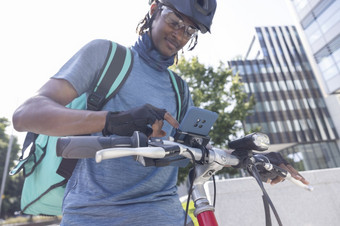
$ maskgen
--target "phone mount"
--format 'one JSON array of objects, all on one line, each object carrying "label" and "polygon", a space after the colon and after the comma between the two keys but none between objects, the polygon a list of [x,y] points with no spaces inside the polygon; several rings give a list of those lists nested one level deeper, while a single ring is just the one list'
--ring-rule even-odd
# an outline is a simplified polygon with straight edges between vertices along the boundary
[{"label": "phone mount", "polygon": [[192,133],[185,132],[178,129],[177,129],[175,134],[174,137],[174,141],[192,147],[204,147],[209,143],[210,139],[210,137],[209,136],[205,136]]}]

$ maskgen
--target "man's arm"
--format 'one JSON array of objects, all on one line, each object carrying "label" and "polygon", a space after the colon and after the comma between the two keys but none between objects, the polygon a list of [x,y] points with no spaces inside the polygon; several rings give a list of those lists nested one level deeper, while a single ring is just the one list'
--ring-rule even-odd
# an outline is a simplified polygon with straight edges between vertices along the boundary
[{"label": "man's arm", "polygon": [[66,108],[65,106],[78,96],[77,92],[68,81],[61,79],[54,79],[52,78],[44,85],[40,89],[37,94],[29,99],[16,110],[13,116],[13,122],[14,128],[18,131],[30,131],[36,133],[54,136],[62,136],[71,135],[88,134],[101,131],[104,127],[107,113],[107,111],[97,111],[77,110]]}]

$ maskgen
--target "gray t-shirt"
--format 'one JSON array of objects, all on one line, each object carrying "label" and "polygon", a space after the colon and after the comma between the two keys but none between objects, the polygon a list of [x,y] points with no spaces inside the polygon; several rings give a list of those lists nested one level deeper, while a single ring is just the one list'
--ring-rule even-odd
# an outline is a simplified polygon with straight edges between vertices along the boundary
[{"label": "gray t-shirt", "polygon": [[[63,205],[63,216],[62,225],[159,225],[179,225],[184,223],[184,212],[178,197],[176,184],[178,168],[173,166],[161,167],[145,167],[130,157],[106,160],[98,164],[94,159],[85,159],[79,161],[67,185]],[[151,67],[140,57],[136,51],[132,48],[134,58],[132,70],[128,78],[116,96],[105,105],[103,109],[111,111],[124,111],[148,103],[160,108],[164,108],[175,117],[176,113],[176,97],[171,84],[168,71],[159,72]],[[100,70],[105,60],[109,47],[110,41],[104,40],[94,40],[85,46],[68,61],[53,78],[65,79],[71,83],[79,95],[89,90]],[[163,128],[167,135],[171,134],[172,128],[166,121]]]}]

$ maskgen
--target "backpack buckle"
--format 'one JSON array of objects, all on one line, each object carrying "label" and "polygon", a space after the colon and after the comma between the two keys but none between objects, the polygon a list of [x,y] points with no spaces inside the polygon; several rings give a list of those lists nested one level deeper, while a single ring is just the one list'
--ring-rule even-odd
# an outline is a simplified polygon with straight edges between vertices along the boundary
[{"label": "backpack buckle", "polygon": [[98,93],[91,93],[88,98],[87,103],[87,109],[90,110],[98,111],[102,107],[105,100],[105,97],[102,95]]}]

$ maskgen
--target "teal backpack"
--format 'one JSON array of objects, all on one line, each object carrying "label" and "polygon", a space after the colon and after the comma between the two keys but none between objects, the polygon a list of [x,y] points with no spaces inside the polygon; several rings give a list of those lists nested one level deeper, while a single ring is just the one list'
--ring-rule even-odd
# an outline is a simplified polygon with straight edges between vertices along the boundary
[{"label": "teal backpack", "polygon": [[[77,161],[76,159],[64,159],[56,155],[56,144],[58,137],[28,132],[24,142],[21,156],[17,165],[10,171],[10,175],[14,175],[23,170],[23,174],[25,178],[21,198],[21,211],[26,214],[37,215],[47,215],[56,216],[62,214],[62,203],[64,195],[64,191],[68,180],[71,176]],[[72,101],[72,102],[65,107],[76,109],[100,110],[119,90],[128,76],[132,68],[133,58],[131,50],[112,41],[104,64],[101,70],[100,76],[92,89],[92,93],[87,98],[85,93]],[[173,88],[177,96],[176,100],[177,104],[177,118],[178,122],[182,118],[187,107],[187,102],[184,98],[184,84],[182,78],[168,69]],[[24,156],[27,149],[28,155]]]}]

